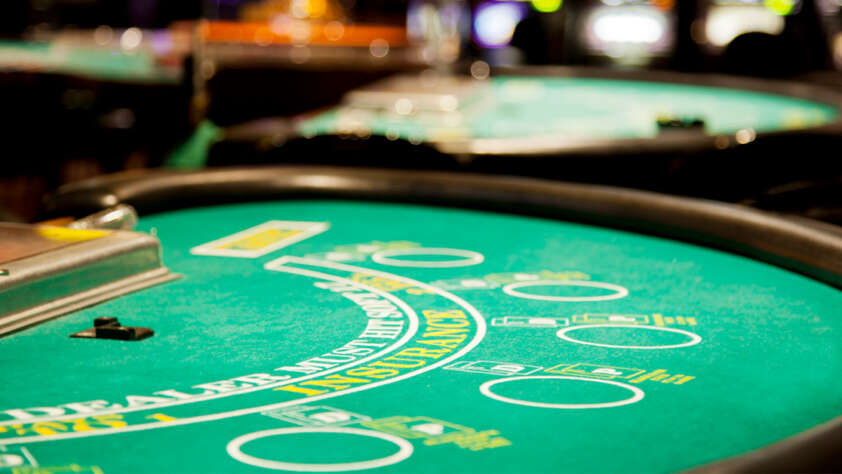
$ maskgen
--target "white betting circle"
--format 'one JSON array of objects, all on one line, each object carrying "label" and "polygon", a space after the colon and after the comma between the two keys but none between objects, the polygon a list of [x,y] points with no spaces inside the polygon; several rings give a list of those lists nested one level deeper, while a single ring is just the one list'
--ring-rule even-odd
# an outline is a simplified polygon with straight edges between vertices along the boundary
[{"label": "white betting circle", "polygon": [[[292,427],[260,431],[240,436],[229,442],[226,448],[229,455],[235,459],[246,464],[269,469],[303,472],[329,472],[363,470],[386,466],[398,463],[410,457],[413,452],[413,444],[402,438],[377,431],[343,427]],[[364,461],[344,463],[318,464],[291,463],[260,458],[244,454],[241,449],[244,444],[255,440],[273,436],[295,434],[301,433],[336,433],[363,436],[381,439],[396,444],[400,448],[396,453],[385,457]]]},{"label": "white betting circle", "polygon": [[25,461],[23,457],[15,454],[0,454],[0,468],[5,468],[23,465]]},{"label": "white betting circle", "polygon": [[[408,249],[402,249],[382,250],[371,255],[372,260],[378,264],[400,267],[439,268],[447,268],[469,266],[480,264],[484,261],[484,256],[480,253],[468,250],[444,248],[412,248]],[[392,257],[403,256],[417,256],[420,255],[434,255],[460,257],[456,260],[403,260]]]},{"label": "white betting circle", "polygon": [[[654,326],[633,325],[611,324],[595,324],[591,325],[571,326],[560,330],[555,334],[560,338],[567,341],[579,344],[596,346],[609,348],[654,350],[655,349],[672,349],[692,346],[697,344],[702,341],[701,336],[691,332],[679,329]],[[616,345],[584,341],[573,338],[567,334],[572,331],[601,327],[626,328],[649,330],[654,330],[682,334],[690,337],[690,341],[685,343],[669,345],[644,346]]]},{"label": "white betting circle", "polygon": [[[643,391],[638,387],[623,383],[610,380],[593,379],[580,377],[549,375],[541,375],[539,376],[517,376],[487,381],[480,386],[480,392],[484,395],[495,400],[507,403],[526,406],[542,408],[565,409],[587,409],[616,407],[635,403],[643,399],[645,395]],[[632,392],[632,396],[622,400],[611,402],[580,404],[546,403],[512,398],[496,394],[491,391],[491,387],[501,384],[521,380],[534,380],[537,379],[554,379],[571,380],[604,384],[617,386],[628,390]]]},{"label": "white betting circle", "polygon": [[[562,302],[585,302],[604,301],[618,299],[625,297],[629,294],[628,289],[618,285],[603,282],[572,280],[540,280],[538,281],[527,281],[512,283],[503,287],[503,292],[511,296],[528,299]],[[517,290],[522,288],[533,287],[537,286],[579,286],[605,289],[615,292],[607,295],[587,296],[563,296],[541,295],[526,293]]]}]

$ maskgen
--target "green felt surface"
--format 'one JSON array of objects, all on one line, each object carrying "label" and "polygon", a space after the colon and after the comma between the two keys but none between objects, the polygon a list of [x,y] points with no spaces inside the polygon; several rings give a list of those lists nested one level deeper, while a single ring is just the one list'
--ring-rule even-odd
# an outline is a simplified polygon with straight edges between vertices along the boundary
[{"label": "green felt surface", "polygon": [[464,110],[457,113],[440,113],[420,112],[407,116],[395,113],[339,107],[300,122],[299,129],[304,136],[335,134],[377,135],[419,141],[439,141],[496,138],[560,137],[596,139],[654,138],[658,133],[657,121],[660,116],[704,120],[706,132],[710,134],[731,134],[743,129],[765,132],[806,128],[832,122],[838,115],[838,110],[828,105],[785,96],[732,89],[701,86],[637,81],[550,77],[525,77],[514,76],[492,78],[485,91],[478,93]]},{"label": "green felt surface", "polygon": [[208,120],[203,120],[196,128],[193,134],[186,140],[170,152],[164,159],[163,166],[167,168],[182,169],[198,169],[203,167],[206,163],[209,149],[218,141],[222,138],[223,134],[221,128]]},{"label": "green felt surface", "polygon": [[[840,345],[842,295],[838,290],[763,263],[691,245],[595,227],[517,216],[405,205],[323,201],[293,201],[232,205],[170,212],[141,218],[140,229],[155,232],[164,246],[164,260],[182,279],[120,298],[3,338],[0,359],[0,460],[24,473],[27,464],[102,472],[253,472],[299,464],[349,463],[339,468],[371,467],[380,472],[661,472],[685,469],[751,451],[803,431],[839,415],[842,392]],[[329,228],[264,255],[248,257],[193,255],[190,249],[273,220],[329,224]],[[153,327],[156,336],[137,342],[73,339],[67,335],[90,327],[93,317],[115,315],[126,325]],[[292,238],[289,222],[269,224],[232,244],[212,243],[196,251],[241,253]],[[507,402],[522,399],[538,407]]]},{"label": "green felt surface", "polygon": [[72,45],[43,42],[0,40],[0,70],[31,70],[74,75],[103,80],[115,80],[148,81],[174,83],[178,82],[178,72],[170,68],[166,68],[156,64],[154,56],[150,51],[142,51],[127,53],[117,49],[93,45]]}]

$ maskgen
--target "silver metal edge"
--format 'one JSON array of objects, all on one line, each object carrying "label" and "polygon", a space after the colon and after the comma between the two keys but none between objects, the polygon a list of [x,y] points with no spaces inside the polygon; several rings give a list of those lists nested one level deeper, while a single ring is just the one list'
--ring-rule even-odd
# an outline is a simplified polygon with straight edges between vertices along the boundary
[{"label": "silver metal edge", "polygon": [[6,316],[0,324],[0,336],[4,335],[47,320],[129,293],[179,278],[181,275],[172,273],[165,267],[159,268],[128,277],[115,282],[99,286],[83,292],[74,294]]}]

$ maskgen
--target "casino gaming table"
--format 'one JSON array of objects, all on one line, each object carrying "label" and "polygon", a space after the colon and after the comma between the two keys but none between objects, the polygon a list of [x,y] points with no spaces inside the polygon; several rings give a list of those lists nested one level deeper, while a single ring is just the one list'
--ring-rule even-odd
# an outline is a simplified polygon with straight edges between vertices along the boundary
[{"label": "casino gaming table", "polygon": [[[524,179],[377,170],[292,167],[122,174],[65,187],[50,201],[51,213],[73,216],[122,202],[134,205],[140,216],[138,230],[159,238],[165,264],[181,277],[2,337],[0,412],[0,460],[16,472],[328,472],[366,470],[381,472],[658,472],[686,470],[763,471],[825,469],[840,455],[840,361],[842,241],[838,235],[741,207],[624,189]],[[95,318],[118,318],[123,325],[150,328],[155,334],[142,340],[68,337],[89,330]]]},{"label": "casino gaming table", "polygon": [[824,88],[806,84],[712,75],[695,75],[655,71],[632,71],[569,67],[495,68],[485,80],[422,79],[415,87],[392,79],[349,93],[342,105],[279,121],[269,130],[265,119],[227,128],[222,139],[211,148],[207,163],[212,166],[274,163],[333,164],[361,164],[384,167],[464,170],[483,173],[510,174],[648,188],[671,193],[731,200],[745,197],[742,193],[758,191],[802,175],[822,175],[839,168],[838,160],[827,160],[824,151],[840,146],[842,96]]},{"label": "casino gaming table", "polygon": [[[152,84],[178,84],[182,74],[180,66],[163,64],[156,59],[152,51],[146,50],[126,52],[117,47],[108,47],[94,43],[92,31],[86,35],[80,33],[78,38],[73,37],[59,41],[42,41],[6,40],[0,41],[0,69],[4,72],[17,71],[76,76],[92,80],[141,82]],[[148,34],[154,35],[158,42],[167,44],[172,41],[167,31],[147,31]]]},{"label": "casino gaming table", "polygon": [[[398,72],[419,71],[428,65],[420,59],[420,51],[409,44],[406,28],[402,26],[376,23],[340,23],[327,17],[316,20],[297,20],[288,24],[268,21],[274,14],[263,21],[202,21],[196,31],[202,45],[196,51],[198,63],[203,64],[205,80],[198,87],[199,102],[206,106],[205,116],[216,124],[225,126],[272,115],[292,115],[337,103],[345,92]],[[377,51],[377,44],[385,45],[385,50]]]},{"label": "casino gaming table", "polygon": [[[145,30],[146,39],[136,50],[124,51],[120,45],[120,34],[116,31],[108,44],[97,44],[95,31],[59,32],[47,41],[0,40],[0,98],[8,115],[15,117],[6,128],[7,148],[25,151],[36,160],[7,160],[8,170],[22,174],[43,174],[60,169],[66,159],[82,157],[95,159],[108,170],[124,169],[124,157],[139,151],[148,152],[152,162],[191,132],[188,116],[190,98],[189,81],[180,60],[186,52],[177,31],[161,30]],[[49,180],[58,185],[60,176],[48,176]]]}]

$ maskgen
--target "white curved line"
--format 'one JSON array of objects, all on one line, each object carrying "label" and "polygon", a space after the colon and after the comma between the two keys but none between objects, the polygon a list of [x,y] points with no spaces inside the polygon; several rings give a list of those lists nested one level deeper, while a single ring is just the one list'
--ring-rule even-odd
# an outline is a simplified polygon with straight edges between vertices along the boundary
[{"label": "white curved line", "polygon": [[0,440],[0,445],[8,445],[33,442],[38,442],[132,432],[218,420],[247,415],[294,405],[321,400],[366,390],[393,383],[428,372],[462,357],[478,345],[485,336],[487,329],[484,318],[474,307],[458,296],[430,285],[400,276],[374,270],[331,262],[286,256],[265,264],[266,267],[278,261],[291,261],[358,273],[367,273],[404,282],[430,291],[452,301],[467,311],[472,317],[477,325],[474,337],[466,346],[452,355],[425,367],[393,378],[337,392],[272,404],[207,415],[185,418],[164,422],[155,422],[132,426],[50,436],[32,436],[6,440]]},{"label": "white curved line", "polygon": [[[77,413],[40,417],[24,420],[7,420],[0,422],[0,426],[24,423],[34,423],[117,413],[122,413],[165,408],[179,405],[203,402],[237,395],[241,395],[297,383],[325,375],[345,370],[383,356],[401,347],[418,332],[419,321],[417,313],[403,301],[393,295],[373,287],[347,279],[331,275],[307,270],[284,267],[285,272],[352,285],[377,294],[387,299],[403,310],[409,320],[409,324],[406,334],[392,344],[381,350],[363,358],[335,367],[311,374],[295,378],[291,378],[274,383],[256,386],[241,390],[216,393],[198,398],[180,399],[158,404],[150,404],[134,407],[128,407],[100,410],[90,413]],[[0,439],[0,445],[4,444],[4,440]]]},{"label": "white curved line", "polygon": [[[396,464],[410,457],[415,449],[410,442],[400,437],[372,430],[346,427],[289,427],[255,432],[237,437],[228,443],[226,450],[231,457],[238,461],[258,467],[270,469],[303,472],[327,472],[348,471],[369,469]],[[333,433],[350,434],[371,437],[385,440],[398,446],[399,450],[394,454],[381,458],[370,460],[344,463],[316,464],[294,463],[269,460],[248,455],[241,451],[242,445],[254,440],[272,436],[300,433]]]},{"label": "white curved line", "polygon": [[[482,384],[479,389],[482,394],[492,399],[506,403],[541,408],[566,409],[584,409],[607,408],[621,406],[635,403],[643,399],[645,395],[640,388],[627,384],[610,380],[592,379],[580,377],[548,375],[546,376],[523,376],[513,377],[491,380]],[[596,403],[572,404],[537,402],[507,397],[493,393],[490,388],[495,385],[520,380],[531,380],[533,379],[554,379],[573,380],[607,384],[621,387],[631,391],[633,395],[629,398],[613,402]]]},{"label": "white curved line", "polygon": [[[425,268],[448,268],[477,265],[484,261],[484,256],[480,253],[473,251],[460,249],[440,248],[412,248],[408,249],[395,249],[378,251],[371,255],[372,261],[384,265],[400,267]],[[397,256],[411,256],[414,255],[438,255],[462,257],[462,260],[445,260],[441,261],[431,260],[404,260],[391,258]]]},{"label": "white curved line", "polygon": [[[560,330],[556,333],[557,337],[567,341],[579,344],[610,348],[627,349],[642,349],[646,350],[665,349],[670,349],[693,346],[701,342],[702,338],[697,334],[682,329],[653,326],[633,325],[611,324],[597,324],[593,325],[589,325],[571,326]],[[594,328],[600,327],[626,328],[635,329],[654,330],[677,333],[689,336],[691,340],[685,343],[668,345],[644,346],[616,345],[584,341],[573,338],[566,333],[571,331]]]},{"label": "white curved line", "polygon": [[[592,281],[568,280],[542,280],[538,281],[531,281],[512,283],[503,287],[503,292],[511,296],[520,298],[546,301],[565,302],[582,302],[605,301],[623,298],[629,294],[629,290],[621,286],[609,283]],[[517,290],[521,288],[534,286],[580,286],[598,288],[614,291],[614,294],[591,296],[563,296],[541,295],[526,293]]]}]

